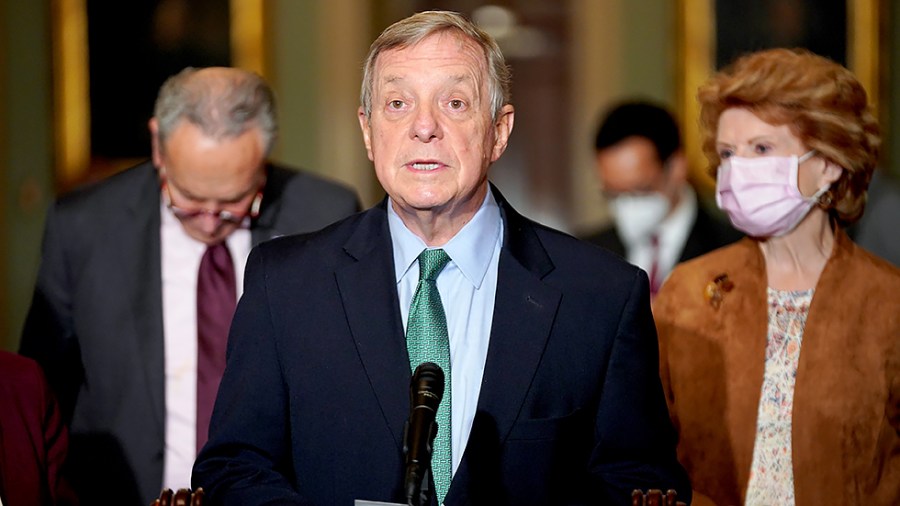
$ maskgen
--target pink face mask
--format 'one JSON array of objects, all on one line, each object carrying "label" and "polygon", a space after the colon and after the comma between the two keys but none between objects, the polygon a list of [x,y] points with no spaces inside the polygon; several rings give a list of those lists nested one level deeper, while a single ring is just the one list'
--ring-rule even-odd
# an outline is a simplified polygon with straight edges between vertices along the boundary
[{"label": "pink face mask", "polygon": [[734,227],[753,237],[782,236],[793,230],[831,185],[825,185],[809,198],[803,196],[798,189],[798,169],[800,163],[810,158],[815,152],[811,151],[801,156],[779,157],[769,156],[753,158],[731,157],[723,161],[718,170],[716,193],[716,201],[719,208],[726,212]]}]

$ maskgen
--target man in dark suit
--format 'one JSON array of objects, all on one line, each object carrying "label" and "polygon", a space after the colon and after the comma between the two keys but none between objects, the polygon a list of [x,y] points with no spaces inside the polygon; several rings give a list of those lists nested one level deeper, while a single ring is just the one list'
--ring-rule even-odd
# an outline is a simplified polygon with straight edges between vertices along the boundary
[{"label": "man in dark suit", "polygon": [[437,413],[438,425],[430,477],[425,480],[433,504],[630,504],[633,489],[674,488],[690,501],[689,484],[674,454],[674,440],[658,376],[657,349],[645,274],[615,256],[520,216],[487,181],[488,167],[505,152],[515,113],[509,102],[509,72],[495,41],[457,13],[422,12],[392,25],[372,44],[366,64],[359,119],[367,152],[389,197],[379,205],[316,233],[271,241],[256,249],[248,262],[246,286],[230,335],[227,368],[217,399],[208,442],[194,467],[193,486],[202,486],[212,504],[262,504],[351,505],[355,499],[408,503],[403,450],[411,371],[423,361],[444,362],[445,392]]},{"label": "man in dark suit", "polygon": [[740,239],[738,232],[706,211],[688,180],[688,161],[682,149],[678,127],[672,115],[664,108],[648,102],[626,102],[609,109],[598,128],[595,141],[597,175],[612,212],[613,225],[586,235],[584,239],[613,251],[646,271],[650,277],[651,295],[655,293],[675,265]]},{"label": "man in dark suit", "polygon": [[[205,441],[212,404],[224,364],[224,346],[250,247],[275,236],[316,230],[359,210],[354,192],[312,175],[276,167],[265,162],[277,135],[272,92],[258,75],[231,68],[185,69],[162,86],[150,126],[153,142],[153,159],[96,184],[63,197],[48,211],[41,267],[21,343],[21,353],[35,358],[44,368],[70,424],[70,479],[83,503],[149,504],[163,487],[187,487],[197,449]],[[214,314],[209,302],[219,302]]]}]

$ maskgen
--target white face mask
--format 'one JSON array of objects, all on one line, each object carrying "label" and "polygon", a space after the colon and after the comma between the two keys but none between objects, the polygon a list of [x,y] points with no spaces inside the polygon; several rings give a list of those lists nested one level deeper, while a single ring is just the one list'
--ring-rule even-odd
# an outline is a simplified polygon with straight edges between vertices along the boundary
[{"label": "white face mask", "polygon": [[617,231],[625,242],[632,243],[648,238],[657,228],[669,213],[670,207],[670,202],[665,196],[659,193],[649,194],[622,194],[610,199],[610,204]]}]

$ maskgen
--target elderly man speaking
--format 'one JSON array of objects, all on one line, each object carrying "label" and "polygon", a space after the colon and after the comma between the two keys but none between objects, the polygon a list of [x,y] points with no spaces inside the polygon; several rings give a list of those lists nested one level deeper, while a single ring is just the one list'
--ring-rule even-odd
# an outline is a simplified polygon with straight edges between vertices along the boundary
[{"label": "elderly man speaking", "polygon": [[675,457],[673,436],[657,371],[657,350],[646,275],[612,254],[521,217],[488,181],[488,168],[503,154],[513,128],[514,110],[509,101],[509,72],[495,41],[459,14],[424,11],[388,27],[372,45],[365,65],[359,118],[366,149],[388,197],[379,205],[316,233],[272,241],[255,250],[248,262],[245,291],[230,334],[228,362],[211,423],[210,439],[194,467],[193,486],[202,486],[213,504],[281,504],[350,505],[357,499],[408,503],[404,487],[404,426],[410,411],[410,374],[423,362],[435,362],[444,370],[445,392],[439,407],[428,488],[434,504],[629,504],[633,489],[677,489],[681,499],[690,501],[689,484]]}]

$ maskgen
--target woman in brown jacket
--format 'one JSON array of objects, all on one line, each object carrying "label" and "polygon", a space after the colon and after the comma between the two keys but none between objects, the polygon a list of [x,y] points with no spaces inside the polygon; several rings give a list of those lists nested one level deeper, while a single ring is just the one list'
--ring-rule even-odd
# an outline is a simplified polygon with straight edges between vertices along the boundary
[{"label": "woman in brown jacket", "polygon": [[842,229],[862,215],[868,185],[877,159],[880,135],[863,88],[848,70],[831,61],[804,51],[777,49],[746,55],[702,86],[699,93],[705,152],[717,177],[717,203],[748,238],[681,265],[671,274],[653,304],[660,337],[661,373],[672,418],[679,433],[678,455],[691,477],[696,504],[801,505],[900,505],[900,270],[854,245]]}]

